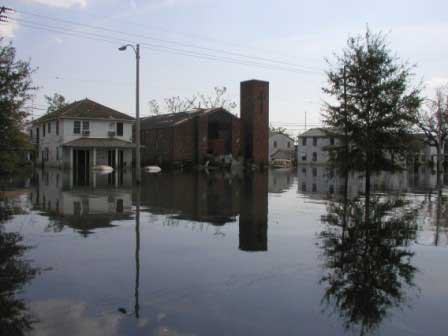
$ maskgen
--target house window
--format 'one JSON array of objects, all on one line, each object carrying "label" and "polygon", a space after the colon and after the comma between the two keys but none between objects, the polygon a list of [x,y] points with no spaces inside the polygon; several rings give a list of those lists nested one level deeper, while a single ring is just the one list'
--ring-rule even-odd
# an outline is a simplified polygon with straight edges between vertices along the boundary
[{"label": "house window", "polygon": [[59,135],[59,120],[56,120],[56,135]]},{"label": "house window", "polygon": [[307,191],[307,188],[305,183],[302,183],[302,191],[305,192]]},{"label": "house window", "polygon": [[290,148],[291,144],[288,140],[287,147]]},{"label": "house window", "polygon": [[313,152],[313,154],[311,155],[313,155],[312,159],[313,161],[317,161],[317,152]]},{"label": "house window", "polygon": [[315,167],[313,167],[312,173],[313,177],[317,177],[317,168]]},{"label": "house window", "polygon": [[75,134],[80,134],[81,128],[81,122],[79,121],[74,121],[74,125],[73,132]]},{"label": "house window", "polygon": [[302,161],[306,161],[307,160],[307,156],[306,153],[302,153]]},{"label": "house window", "polygon": [[51,131],[51,122],[52,121],[48,122],[48,132],[50,135]]},{"label": "house window", "polygon": [[335,140],[334,137],[330,137],[330,145],[334,145],[335,144]]},{"label": "house window", "polygon": [[312,192],[316,192],[317,190],[317,185],[316,184],[312,184]]},{"label": "house window", "polygon": [[46,132],[46,128],[44,123],[42,127],[43,132],[42,133],[42,137],[45,137]]},{"label": "house window", "polygon": [[82,123],[82,127],[83,131],[89,131],[89,121],[83,121]]},{"label": "house window", "polygon": [[121,122],[117,122],[116,126],[116,130],[117,136],[123,136],[123,123]]},{"label": "house window", "polygon": [[59,160],[59,147],[57,147],[56,150],[56,160]]},{"label": "house window", "polygon": [[306,175],[307,169],[306,171],[306,167],[303,167],[302,170],[303,175]]},{"label": "house window", "polygon": [[273,147],[276,148],[277,148],[277,141],[274,141],[273,143]]},{"label": "house window", "polygon": [[313,146],[317,146],[317,137],[313,137]]},{"label": "house window", "polygon": [[307,138],[305,137],[303,137],[302,140],[302,145],[305,146],[306,146],[307,142]]}]

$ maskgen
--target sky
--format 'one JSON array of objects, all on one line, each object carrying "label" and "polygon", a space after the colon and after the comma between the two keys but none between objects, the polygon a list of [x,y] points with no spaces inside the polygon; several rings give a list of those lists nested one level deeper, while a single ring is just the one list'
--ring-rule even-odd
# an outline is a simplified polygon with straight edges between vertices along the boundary
[{"label": "sky", "polygon": [[[223,1],[199,0],[8,0],[1,3],[17,11],[9,14],[9,23],[0,25],[0,35],[11,41],[16,49],[18,58],[29,60],[36,71],[32,78],[39,88],[32,103],[34,117],[41,115],[46,107],[44,95],[62,94],[70,101],[88,98],[128,114],[135,115],[135,57],[131,50],[118,51],[118,47],[127,43],[141,43],[141,108],[141,116],[150,115],[148,101],[156,99],[162,107],[164,98],[175,96],[189,97],[197,93],[212,94],[214,86],[225,86],[228,90],[228,98],[239,103],[239,86],[241,81],[252,79],[267,80],[270,84],[270,121],[272,126],[285,127],[294,135],[303,131],[306,123],[308,127],[320,125],[323,102],[330,99],[321,92],[326,83],[325,72],[329,67],[325,60],[331,60],[345,48],[348,37],[363,34],[367,26],[373,31],[386,33],[391,51],[402,60],[416,65],[414,81],[425,85],[425,95],[432,96],[435,88],[448,82],[448,1],[379,0],[373,1],[325,0],[304,1],[230,0]],[[239,106],[234,112],[239,113]]]}]

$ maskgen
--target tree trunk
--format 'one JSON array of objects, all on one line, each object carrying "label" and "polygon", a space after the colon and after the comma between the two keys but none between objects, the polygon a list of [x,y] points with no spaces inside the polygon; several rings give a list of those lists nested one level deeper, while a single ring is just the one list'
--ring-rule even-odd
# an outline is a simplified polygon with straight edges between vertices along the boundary
[{"label": "tree trunk", "polygon": [[441,156],[442,148],[442,144],[438,144],[437,147],[437,161],[436,166],[437,182],[437,186],[440,187],[442,186],[442,176],[441,176],[443,168],[442,165],[442,154]]},{"label": "tree trunk", "polygon": [[369,224],[370,202],[370,186],[371,188],[370,179],[370,169],[369,164],[367,164],[365,174],[365,224],[367,225]]}]

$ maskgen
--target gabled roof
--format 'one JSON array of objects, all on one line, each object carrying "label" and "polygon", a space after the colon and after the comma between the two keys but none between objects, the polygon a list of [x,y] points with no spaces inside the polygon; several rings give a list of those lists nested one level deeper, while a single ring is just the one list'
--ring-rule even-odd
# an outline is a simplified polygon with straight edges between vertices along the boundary
[{"label": "gabled roof", "polygon": [[270,135],[269,136],[271,137],[275,135],[279,135],[284,136],[288,138],[293,141],[295,140],[290,136],[287,134],[280,132],[274,131],[270,131]]},{"label": "gabled roof", "polygon": [[128,120],[133,122],[134,118],[130,116],[98,103],[86,98],[86,99],[74,102],[66,106],[59,110],[45,115],[35,120],[33,123],[39,123],[59,118],[69,118],[98,119],[121,120]]},{"label": "gabled roof", "polygon": [[314,137],[324,136],[328,136],[328,133],[338,133],[338,130],[335,128],[323,127],[319,127],[321,128],[312,128],[299,135],[299,137],[311,137],[316,136]]},{"label": "gabled roof", "polygon": [[195,117],[220,112],[228,113],[232,118],[238,118],[232,114],[224,108],[211,108],[209,109],[196,109],[192,111],[187,111],[168,114],[156,115],[157,116],[146,117],[141,120],[141,129],[148,129],[161,128],[174,127]]}]

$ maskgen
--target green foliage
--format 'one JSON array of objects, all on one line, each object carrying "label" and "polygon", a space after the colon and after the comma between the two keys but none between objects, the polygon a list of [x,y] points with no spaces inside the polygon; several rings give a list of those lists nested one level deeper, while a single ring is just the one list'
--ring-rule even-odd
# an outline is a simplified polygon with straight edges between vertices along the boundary
[{"label": "green foliage", "polygon": [[45,95],[45,98],[48,104],[47,113],[50,113],[55,112],[61,109],[67,105],[68,105],[68,103],[63,95],[56,93],[55,92],[53,96],[49,96]]},{"label": "green foliage", "polygon": [[326,103],[324,115],[324,124],[338,130],[341,144],[330,148],[330,159],[334,165],[342,170],[357,170],[366,172],[366,179],[370,172],[387,171],[393,171],[402,169],[397,159],[404,159],[411,148],[412,128],[416,121],[416,113],[422,101],[420,94],[421,88],[411,88],[412,68],[406,64],[401,63],[397,57],[392,56],[383,34],[372,34],[368,29],[365,35],[349,39],[341,56],[336,56],[336,62],[327,73],[327,87],[323,88],[323,92],[335,99],[336,103]]},{"label": "green foliage", "polygon": [[[10,172],[16,168],[18,163],[23,159],[25,151],[29,149],[28,146],[27,136],[23,133],[25,117],[28,115],[23,111],[24,104],[31,98],[31,92],[35,89],[32,84],[31,76],[34,70],[31,69],[29,62],[26,61],[16,60],[16,51],[10,43],[6,45],[0,45],[0,144],[0,173],[5,173]],[[0,39],[1,44],[3,39]]]}]

